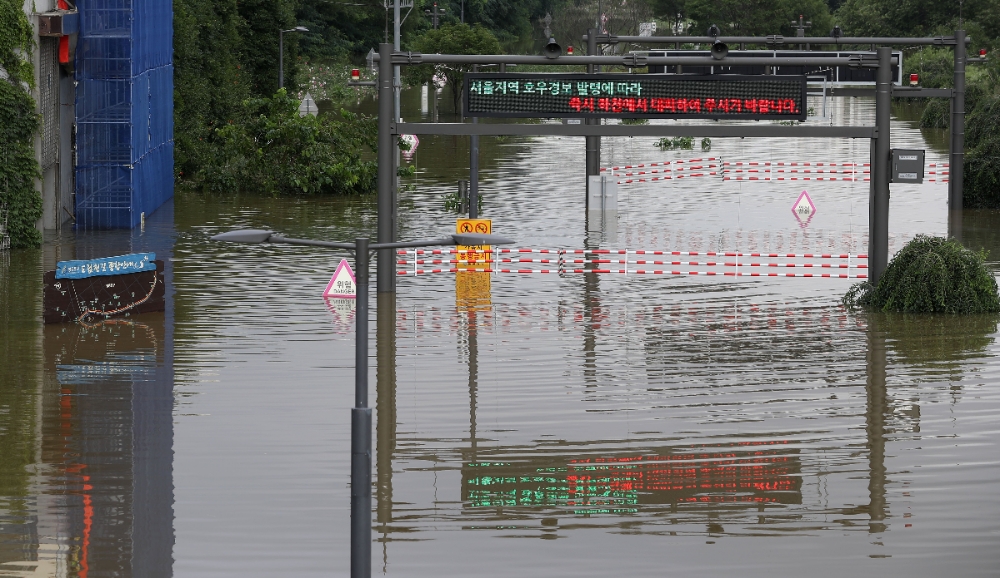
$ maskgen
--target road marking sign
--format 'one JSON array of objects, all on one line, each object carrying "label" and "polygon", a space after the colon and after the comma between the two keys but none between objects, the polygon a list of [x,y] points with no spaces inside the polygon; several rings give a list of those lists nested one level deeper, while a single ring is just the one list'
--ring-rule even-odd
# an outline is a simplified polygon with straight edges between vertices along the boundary
[{"label": "road marking sign", "polygon": [[356,278],[347,260],[342,259],[324,292],[323,296],[348,299],[352,299],[356,298]]},{"label": "road marking sign", "polygon": [[802,226],[807,225],[816,212],[816,208],[808,193],[804,190],[793,205],[792,211],[796,218]]}]

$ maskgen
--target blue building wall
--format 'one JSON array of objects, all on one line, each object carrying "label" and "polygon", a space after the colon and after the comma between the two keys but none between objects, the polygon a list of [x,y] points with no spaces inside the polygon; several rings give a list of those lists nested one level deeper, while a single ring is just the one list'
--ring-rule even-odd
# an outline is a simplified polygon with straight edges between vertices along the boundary
[{"label": "blue building wall", "polygon": [[148,216],[173,196],[173,113],[172,0],[77,0],[81,21],[75,63],[76,87],[76,222],[78,227],[90,229],[131,228],[137,226],[143,213]]}]

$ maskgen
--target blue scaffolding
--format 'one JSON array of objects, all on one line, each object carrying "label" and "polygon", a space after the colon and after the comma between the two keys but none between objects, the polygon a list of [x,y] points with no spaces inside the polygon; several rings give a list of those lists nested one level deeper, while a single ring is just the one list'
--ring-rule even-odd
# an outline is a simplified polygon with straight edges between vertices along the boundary
[{"label": "blue scaffolding", "polygon": [[134,228],[144,214],[149,215],[173,196],[173,111],[172,0],[77,0],[80,17],[80,30],[75,63],[76,91],[76,227],[90,229]]}]

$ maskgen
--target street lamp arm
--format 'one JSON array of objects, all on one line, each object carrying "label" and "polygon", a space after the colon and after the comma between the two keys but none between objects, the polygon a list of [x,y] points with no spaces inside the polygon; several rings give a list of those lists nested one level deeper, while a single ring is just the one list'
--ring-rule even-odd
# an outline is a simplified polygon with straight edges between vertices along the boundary
[{"label": "street lamp arm", "polygon": [[355,243],[334,242],[306,239],[299,239],[283,237],[278,235],[273,235],[265,242],[309,246],[314,246],[353,250],[356,248]]},{"label": "street lamp arm", "polygon": [[[241,229],[218,234],[211,237],[212,241],[219,241],[249,243],[276,243],[355,250],[357,243],[323,241],[319,240],[290,238],[281,236],[270,230],[256,229]],[[511,244],[515,241],[496,235],[469,233],[459,233],[446,238],[385,243],[368,244],[368,250],[407,248],[433,246],[468,245],[492,245]]]}]

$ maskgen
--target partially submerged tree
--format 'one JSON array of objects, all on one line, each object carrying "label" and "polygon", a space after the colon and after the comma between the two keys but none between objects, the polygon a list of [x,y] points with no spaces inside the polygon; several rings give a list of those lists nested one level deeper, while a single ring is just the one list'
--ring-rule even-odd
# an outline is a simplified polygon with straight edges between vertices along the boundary
[{"label": "partially submerged tree", "polygon": [[916,313],[948,313],[967,314],[1000,312],[1000,297],[995,277],[985,264],[985,252],[969,250],[956,241],[922,235],[918,235],[893,257],[876,286],[867,281],[853,286],[843,299],[844,305],[869,307],[877,310]]},{"label": "partially submerged tree", "polygon": [[[447,24],[436,30],[429,30],[413,43],[413,49],[423,53],[458,54],[501,54],[501,47],[499,41],[488,29],[479,24],[471,27],[465,24]],[[471,70],[472,65],[458,64],[440,64],[409,67],[406,70],[408,81],[412,84],[421,84],[432,81],[433,76],[437,76],[452,86],[454,103],[457,111],[464,81],[464,75]]]}]

